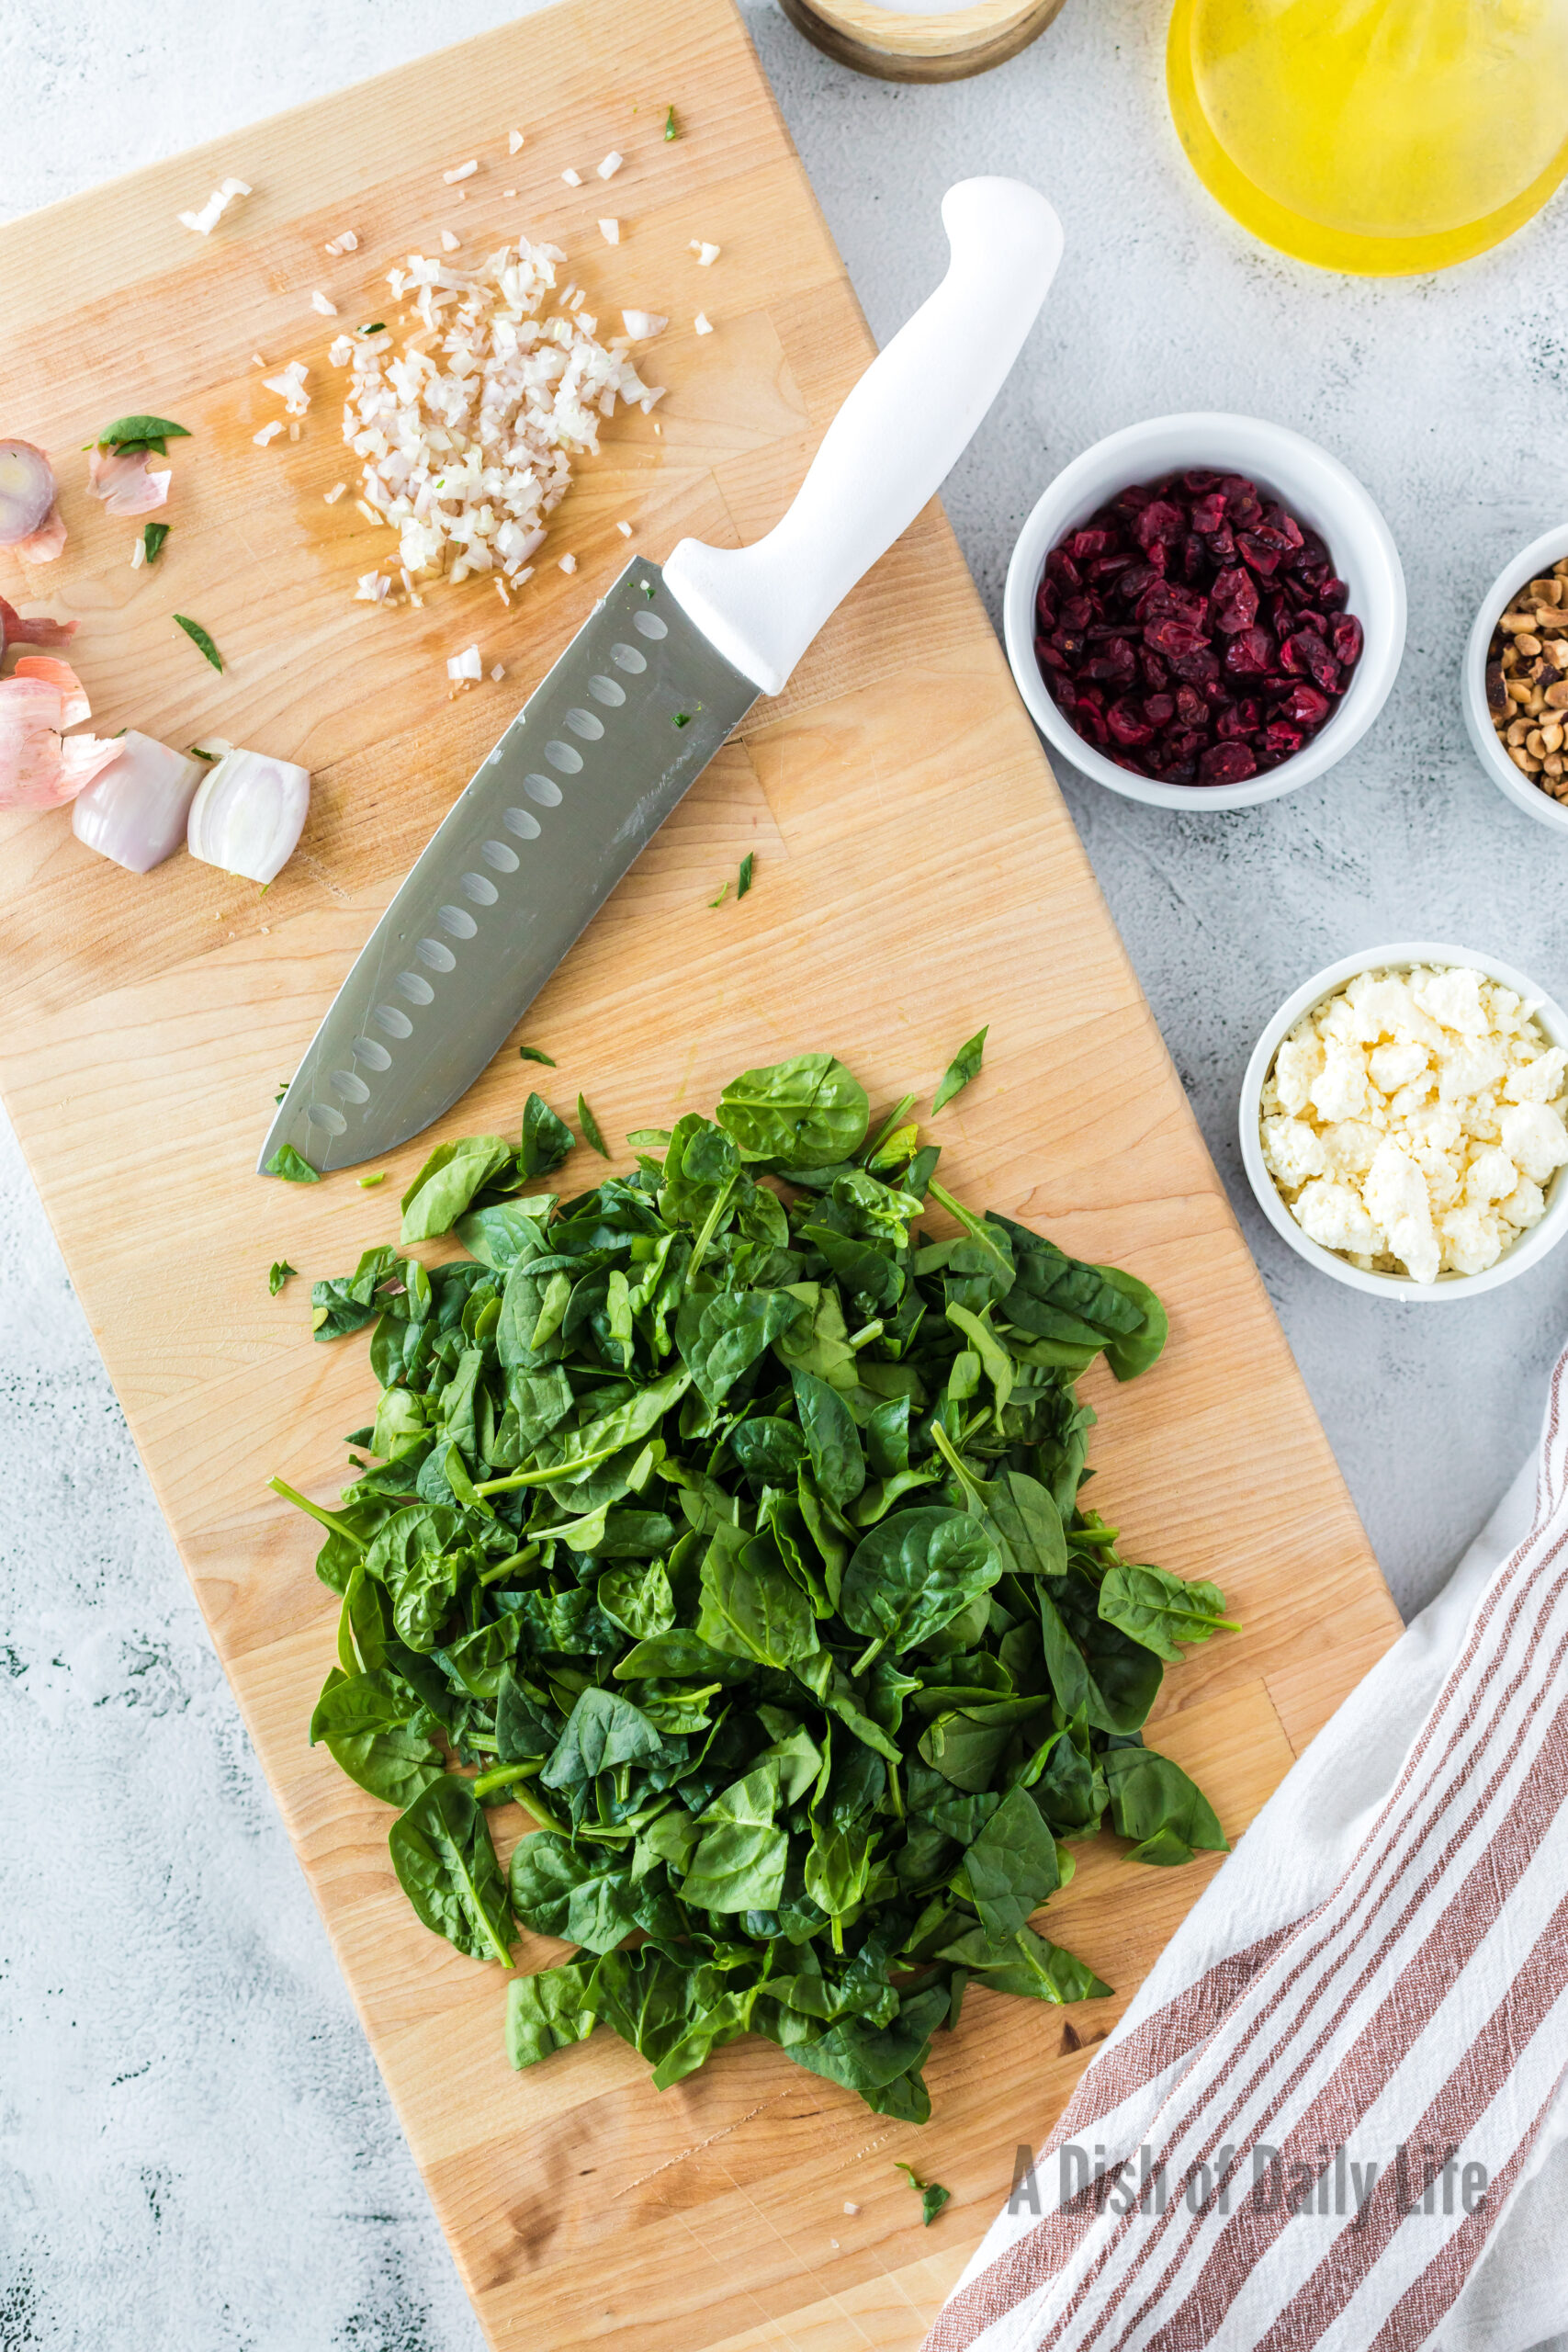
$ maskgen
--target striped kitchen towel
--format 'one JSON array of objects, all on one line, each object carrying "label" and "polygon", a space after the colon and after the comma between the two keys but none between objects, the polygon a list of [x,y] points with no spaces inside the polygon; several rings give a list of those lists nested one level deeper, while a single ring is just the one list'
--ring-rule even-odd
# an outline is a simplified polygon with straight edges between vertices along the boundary
[{"label": "striped kitchen towel", "polygon": [[1349,1698],[1288,1776],[1178,1932],[940,2313],[925,2352],[1521,2352],[1568,2325],[1568,1351],[1554,1368],[1540,1449],[1446,1589]]}]

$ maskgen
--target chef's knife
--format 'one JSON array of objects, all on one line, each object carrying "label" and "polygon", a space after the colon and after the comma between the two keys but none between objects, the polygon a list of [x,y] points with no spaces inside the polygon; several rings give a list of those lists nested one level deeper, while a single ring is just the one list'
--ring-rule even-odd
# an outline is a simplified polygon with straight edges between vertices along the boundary
[{"label": "chef's knife", "polygon": [[1054,276],[1063,243],[1055,211],[1037,191],[1004,178],[976,177],[952,187],[942,207],[952,254],[943,281],[874,361],[833,419],[790,510],[762,540],[736,551],[683,539],[664,566],[634,559],[518,714],[436,831],[356,958],[281,1102],[261,1151],[261,1171],[287,1144],[322,1173],[358,1163],[418,1134],[466,1091],[649,839],[761,695],[776,695],[829,615],[939,489],[1002,384]]}]

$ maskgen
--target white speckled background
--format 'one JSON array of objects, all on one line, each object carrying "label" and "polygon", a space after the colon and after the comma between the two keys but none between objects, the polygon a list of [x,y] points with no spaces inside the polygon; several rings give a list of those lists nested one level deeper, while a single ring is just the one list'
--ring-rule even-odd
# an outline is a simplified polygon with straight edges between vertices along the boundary
[{"label": "white speckled background", "polygon": [[[1500,252],[1438,278],[1377,284],[1316,277],[1247,243],[1192,181],[1167,123],[1160,68],[1165,11],[1146,0],[1075,0],[1037,48],[983,80],[922,92],[857,80],[808,50],[766,0],[742,0],[754,37],[875,333],[885,338],[940,274],[939,197],[950,180],[977,170],[1018,173],[1054,196],[1068,233],[1058,287],[1011,382],[948,490],[948,508],[994,615],[1014,531],[1049,475],[1095,436],[1141,416],[1187,405],[1257,411],[1318,436],[1365,479],[1389,517],[1409,575],[1411,635],[1401,680],[1372,737],[1322,784],[1249,813],[1167,816],[1063,777],[1089,851],[1391,1583],[1407,1611],[1433,1590],[1491,1508],[1525,1448],[1568,1299],[1568,1250],[1509,1289],[1441,1312],[1385,1307],[1319,1279],[1271,1236],[1247,1194],[1232,1132],[1237,1080],[1257,1030],[1297,980],[1343,951],[1407,935],[1450,938],[1505,954],[1560,997],[1568,988],[1568,852],[1505,803],[1472,764],[1457,712],[1456,662],[1475,600],[1512,549],[1562,515],[1568,318],[1562,201]],[[86,2346],[110,2327],[119,2352],[470,2352],[479,2339],[13,1141],[0,1126],[0,1727],[8,1774],[0,1968],[0,2352]],[[18,212],[506,18],[510,0],[57,0],[0,10],[0,217]]]}]

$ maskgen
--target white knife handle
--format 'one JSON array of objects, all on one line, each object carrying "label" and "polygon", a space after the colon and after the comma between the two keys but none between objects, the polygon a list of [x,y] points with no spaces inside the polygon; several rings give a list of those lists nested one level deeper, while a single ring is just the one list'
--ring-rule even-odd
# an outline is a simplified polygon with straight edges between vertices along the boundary
[{"label": "white knife handle", "polygon": [[941,207],[952,255],[942,282],[862,376],[831,422],[792,506],[767,537],[742,550],[718,549],[690,538],[680,541],[663,568],[664,584],[711,643],[765,695],[776,695],[829,616],[932,497],[969,442],[1010,370],[1054,277],[1064,243],[1057,214],[1043,196],[1020,181],[976,176],[953,186]]}]

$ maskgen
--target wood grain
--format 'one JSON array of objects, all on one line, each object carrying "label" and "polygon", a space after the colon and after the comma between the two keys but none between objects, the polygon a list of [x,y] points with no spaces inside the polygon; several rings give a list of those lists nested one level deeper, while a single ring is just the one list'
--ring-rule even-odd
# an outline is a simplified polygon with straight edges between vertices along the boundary
[{"label": "wood grain", "polygon": [[[59,564],[26,570],[0,550],[0,593],[82,619],[77,658],[104,731],[130,724],[180,744],[214,730],[311,763],[315,801],[301,853],[266,895],[180,856],[141,882],[82,851],[60,812],[0,819],[3,1089],[65,1256],[469,2290],[494,2346],[565,2352],[635,2328],[646,2352],[912,2346],[1010,2182],[1016,2143],[1039,2138],[1214,1865],[1150,1872],[1095,1849],[1051,1922],[1118,1990],[1073,2017],[977,1993],[931,2068],[936,2120],[925,2133],[881,2121],[761,2044],[740,2044],[662,2098],[609,2036],[516,2078],[501,2052],[502,1981],[420,1928],[390,1877],[384,1812],[305,1745],[305,1720],[332,1654],[333,1613],[299,1522],[265,1491],[270,1471],[329,1496],[370,1386],[362,1344],[313,1348],[303,1283],[268,1297],[269,1261],[334,1272],[394,1227],[396,1194],[425,1147],[392,1154],[383,1190],[260,1184],[249,1171],[274,1099],[401,871],[625,553],[617,519],[657,558],[688,529],[733,545],[769,526],[872,345],[729,0],[576,1],[0,231],[8,317],[0,362],[0,424],[59,453],[72,544]],[[1044,1227],[1076,1252],[1135,1266],[1170,1303],[1172,1344],[1157,1370],[1125,1392],[1095,1380],[1097,1490],[1139,1555],[1220,1578],[1246,1625],[1168,1677],[1159,1742],[1202,1776],[1233,1837],[1397,1628],[1394,1612],[944,519],[931,507],[834,618],[778,702],[761,705],[609,902],[525,1021],[559,1063],[558,1098],[588,1091],[607,1136],[709,1102],[733,1069],[807,1046],[841,1050],[881,1103],[934,1081],[959,1039],[990,1022],[986,1075],[943,1114],[944,1171],[969,1196]],[[524,226],[559,241],[603,315],[629,301],[668,312],[659,421],[617,417],[559,514],[543,570],[510,613],[475,582],[391,614],[351,603],[349,584],[382,550],[351,503],[321,503],[346,470],[315,286],[355,316],[378,316],[385,269],[447,225],[480,252]],[[171,538],[156,569],[130,571],[132,530],[85,496],[80,446],[105,419],[138,408],[180,418]],[[309,361],[316,399],[300,441],[255,451],[249,436],[273,411],[250,356]],[[528,1082],[509,1046],[447,1126],[515,1126]],[[175,222],[226,171],[256,189],[205,246]],[[450,701],[444,655],[475,637],[507,680]],[[615,186],[623,244],[597,240],[592,164],[614,143],[629,157]],[[954,2200],[928,2239],[894,2156],[941,2173]],[[216,679],[169,621],[178,608],[211,628],[229,665]],[[758,882],[744,905],[705,903],[750,848]],[[459,207],[439,174],[471,153],[482,162]],[[699,278],[686,246],[697,235],[725,249]],[[333,263],[322,242],[351,225],[361,251]],[[719,331],[691,335],[701,301]]]}]

